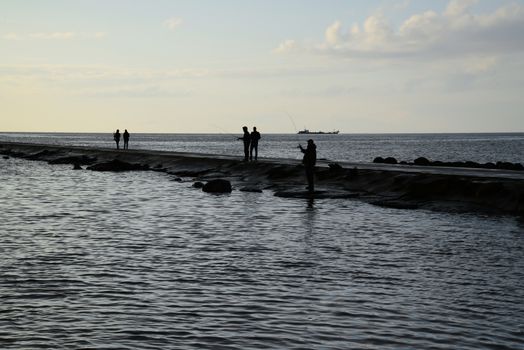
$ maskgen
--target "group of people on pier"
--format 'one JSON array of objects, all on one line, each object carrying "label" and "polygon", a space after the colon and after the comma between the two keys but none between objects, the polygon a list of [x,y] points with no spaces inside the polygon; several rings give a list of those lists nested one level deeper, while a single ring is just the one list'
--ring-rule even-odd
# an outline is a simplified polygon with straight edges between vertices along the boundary
[{"label": "group of people on pier", "polygon": [[[304,154],[302,162],[305,168],[305,171],[308,184],[307,188],[309,192],[314,192],[314,170],[316,162],[316,146],[313,140],[309,138],[306,148],[299,144],[298,147],[303,154]],[[255,126],[250,134],[247,126],[243,126],[243,136],[237,139],[243,141],[244,151],[244,161],[256,161],[258,157],[258,143],[261,138],[262,137]],[[120,149],[120,143],[121,135],[118,128],[113,136],[117,149]],[[126,128],[123,134],[124,145],[122,149],[128,149],[129,139],[130,135]]]},{"label": "group of people on pier", "polygon": [[253,160],[253,150],[255,155],[254,159],[256,162],[258,155],[258,141],[260,140],[261,136],[256,127],[253,127],[253,131],[250,133],[247,126],[243,126],[243,136],[238,138],[239,140],[243,140],[244,150],[244,161]]},{"label": "group of people on pier", "polygon": [[[310,193],[314,192],[314,170],[316,163],[317,154],[316,153],[316,146],[313,140],[309,138],[306,148],[299,144],[298,147],[304,155],[302,162],[305,168],[305,171],[308,184],[307,188]],[[243,140],[244,150],[244,161],[253,160],[253,150],[254,152],[254,160],[257,161],[258,151],[258,141],[260,140],[261,136],[256,127],[253,127],[253,131],[250,133],[247,126],[243,126],[243,136],[238,138],[239,140]]]},{"label": "group of people on pier", "polygon": [[[123,138],[124,144],[123,149],[128,149],[129,138],[130,134],[128,132],[126,128],[123,134]],[[121,137],[121,135],[119,131],[119,129],[117,129],[115,133],[113,135],[114,140],[116,143],[116,148],[119,149],[120,149],[119,145]]]}]

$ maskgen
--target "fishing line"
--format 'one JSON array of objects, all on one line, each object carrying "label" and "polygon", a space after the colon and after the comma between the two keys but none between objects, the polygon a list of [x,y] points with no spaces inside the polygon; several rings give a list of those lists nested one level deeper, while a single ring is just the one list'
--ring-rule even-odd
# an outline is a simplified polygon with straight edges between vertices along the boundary
[{"label": "fishing line", "polygon": [[291,115],[286,111],[283,112],[288,116],[288,117],[292,124],[294,128],[296,141],[299,146],[300,144],[300,139],[298,134],[298,130],[294,121]]},{"label": "fishing line", "polygon": [[295,133],[297,134],[298,132],[298,130],[294,121],[290,114],[286,111],[285,112],[286,114],[290,120],[294,128]]},{"label": "fishing line", "polygon": [[213,126],[218,129],[222,131],[221,135],[222,134],[228,135],[235,138],[236,139],[238,139],[238,135],[234,135],[234,134],[228,132],[219,126],[215,124],[210,124]]}]

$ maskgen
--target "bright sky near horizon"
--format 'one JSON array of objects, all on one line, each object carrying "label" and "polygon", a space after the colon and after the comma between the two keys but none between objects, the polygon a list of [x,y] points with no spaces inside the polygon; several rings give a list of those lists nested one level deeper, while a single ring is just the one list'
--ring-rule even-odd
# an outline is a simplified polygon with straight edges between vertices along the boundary
[{"label": "bright sky near horizon", "polygon": [[392,0],[388,1],[326,0],[157,0],[153,1],[95,0],[1,0],[0,5],[0,131],[41,131],[108,132],[118,128],[138,132],[226,132],[239,133],[242,125],[255,126],[263,133],[288,133],[304,128],[327,131],[338,129],[343,133],[408,132],[524,132],[524,0]]}]

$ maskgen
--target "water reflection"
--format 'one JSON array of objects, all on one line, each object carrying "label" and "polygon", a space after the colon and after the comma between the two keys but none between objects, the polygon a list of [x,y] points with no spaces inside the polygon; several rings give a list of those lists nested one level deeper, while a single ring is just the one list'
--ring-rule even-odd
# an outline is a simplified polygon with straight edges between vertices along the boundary
[{"label": "water reflection", "polygon": [[522,348],[521,326],[524,322],[524,239],[522,223],[512,219],[378,208],[356,201],[275,198],[269,190],[261,194],[236,191],[227,196],[211,196],[193,188],[189,183],[170,182],[162,173],[99,174],[36,162],[9,159],[1,168],[3,192],[0,202],[2,240],[0,266],[0,329],[2,349],[39,348],[68,348],[189,349],[216,348],[241,349],[281,348],[286,349],[320,348],[477,349],[493,343],[502,348]]}]

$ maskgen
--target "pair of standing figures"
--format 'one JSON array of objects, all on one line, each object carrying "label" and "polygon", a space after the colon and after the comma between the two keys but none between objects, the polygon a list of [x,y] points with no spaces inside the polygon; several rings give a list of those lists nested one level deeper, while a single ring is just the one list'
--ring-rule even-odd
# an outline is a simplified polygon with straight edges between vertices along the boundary
[{"label": "pair of standing figures", "polygon": [[[308,184],[307,188],[310,193],[314,193],[314,171],[317,157],[316,146],[313,140],[309,138],[305,149],[300,143],[298,147],[304,155],[302,161],[305,168],[305,171]],[[253,151],[255,151],[255,160],[257,160],[258,150],[258,142],[261,137],[255,126],[250,134],[246,125],[243,128],[244,136],[237,139],[243,140],[244,146],[244,161],[253,160]]]},{"label": "pair of standing figures", "polygon": [[[118,128],[114,134],[113,133],[114,140],[116,143],[116,147],[117,149],[121,148],[119,146],[121,135],[119,131],[119,129]],[[124,145],[123,149],[128,149],[129,136],[130,136],[127,130],[126,128],[123,134]]]},{"label": "pair of standing figures", "polygon": [[254,154],[254,160],[257,160],[258,154],[258,142],[261,137],[255,126],[250,134],[247,126],[243,126],[243,133],[244,131],[243,137],[238,138],[239,140],[243,140],[244,148],[244,161],[253,160],[253,152]]}]

